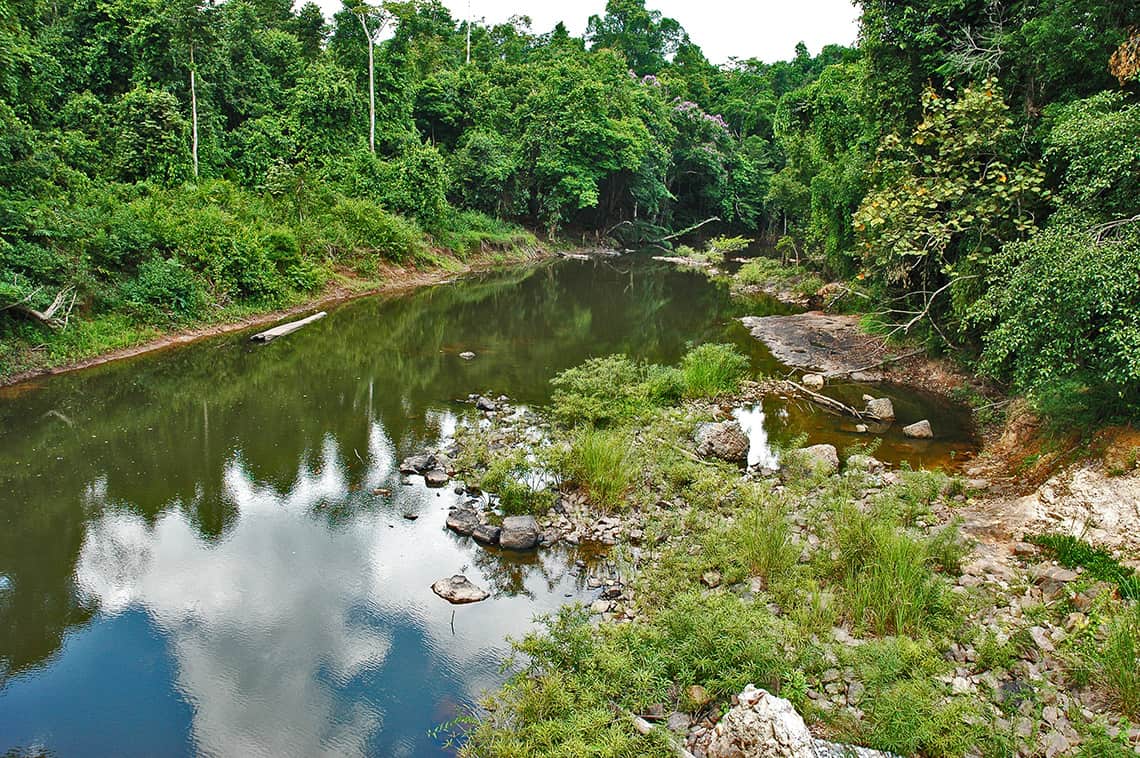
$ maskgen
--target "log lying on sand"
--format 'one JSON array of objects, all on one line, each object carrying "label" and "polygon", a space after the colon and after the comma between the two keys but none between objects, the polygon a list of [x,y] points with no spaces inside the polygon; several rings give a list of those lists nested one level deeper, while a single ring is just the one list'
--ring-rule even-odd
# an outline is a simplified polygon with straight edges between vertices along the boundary
[{"label": "log lying on sand", "polygon": [[275,339],[292,333],[327,316],[326,312],[322,311],[304,319],[281,325],[254,335],[251,337],[251,341],[260,342],[268,342]]}]

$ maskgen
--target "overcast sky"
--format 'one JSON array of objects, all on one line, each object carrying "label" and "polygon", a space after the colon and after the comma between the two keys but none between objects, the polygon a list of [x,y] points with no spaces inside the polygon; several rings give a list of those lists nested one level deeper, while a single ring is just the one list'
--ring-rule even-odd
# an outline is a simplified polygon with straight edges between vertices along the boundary
[{"label": "overcast sky", "polygon": [[[756,57],[767,62],[792,58],[797,41],[804,41],[813,55],[828,43],[852,44],[856,37],[858,12],[850,0],[648,0],[647,6],[677,19],[713,63],[723,63],[731,57],[745,58]],[[581,35],[590,15],[603,13],[606,0],[470,0],[471,12],[476,19],[485,18],[488,23],[501,22],[513,15],[530,15],[535,33],[546,33],[559,21],[565,21],[572,33]],[[468,0],[442,0],[457,19],[467,18]],[[341,0],[318,0],[328,13],[341,8]]]}]

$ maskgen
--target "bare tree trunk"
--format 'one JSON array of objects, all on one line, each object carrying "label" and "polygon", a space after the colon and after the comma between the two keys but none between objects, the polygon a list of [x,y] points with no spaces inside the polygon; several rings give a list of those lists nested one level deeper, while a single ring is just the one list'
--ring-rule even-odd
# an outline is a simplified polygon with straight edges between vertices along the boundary
[{"label": "bare tree trunk", "polygon": [[364,12],[360,12],[358,16],[367,39],[369,67],[370,127],[369,139],[370,151],[375,155],[375,95],[374,72],[374,46],[373,35],[368,28],[366,21],[366,17]]},{"label": "bare tree trunk", "polygon": [[191,43],[190,50],[190,85],[192,112],[192,155],[193,173],[196,180],[199,176],[199,170],[198,147],[199,143],[198,128],[198,117],[196,93],[196,76],[194,56],[194,47]]}]

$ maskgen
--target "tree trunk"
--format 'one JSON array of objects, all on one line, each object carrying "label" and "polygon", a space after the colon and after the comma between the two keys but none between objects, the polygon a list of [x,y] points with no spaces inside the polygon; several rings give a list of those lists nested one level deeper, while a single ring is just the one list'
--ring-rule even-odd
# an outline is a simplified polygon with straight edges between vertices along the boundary
[{"label": "tree trunk", "polygon": [[371,153],[375,155],[375,96],[374,73],[374,51],[373,36],[367,26],[365,14],[361,11],[358,15],[367,39],[369,68],[369,88],[370,108],[369,112],[370,118],[369,144]]},{"label": "tree trunk", "polygon": [[198,118],[196,92],[196,76],[194,56],[194,47],[191,43],[190,50],[190,86],[192,113],[192,157],[193,173],[196,180],[199,176],[199,170],[198,147],[199,142],[198,131]]}]

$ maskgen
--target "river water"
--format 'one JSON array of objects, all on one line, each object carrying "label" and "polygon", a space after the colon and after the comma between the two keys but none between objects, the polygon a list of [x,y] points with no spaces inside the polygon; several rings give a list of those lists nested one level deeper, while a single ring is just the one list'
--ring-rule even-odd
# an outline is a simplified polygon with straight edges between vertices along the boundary
[{"label": "river water", "polygon": [[[638,255],[617,259],[555,262],[475,276],[401,296],[363,299],[337,307],[322,321],[263,347],[233,335],[0,390],[0,752],[60,755],[419,756],[450,752],[436,726],[470,712],[481,692],[502,682],[506,638],[531,628],[533,615],[593,596],[568,550],[506,556],[454,537],[443,525],[453,492],[400,483],[397,461],[448,435],[470,406],[456,401],[473,392],[494,392],[531,405],[547,401],[549,378],[588,357],[618,352],[656,362],[675,362],[693,342],[733,341],[751,356],[757,372],[782,369],[735,318],[788,311],[773,301],[734,302],[723,285]],[[902,423],[929,416],[940,433],[932,444],[887,437],[876,454],[888,460],[940,465],[974,445],[961,410],[912,391],[889,390]],[[808,442],[857,443],[836,418],[799,404],[774,401],[738,412],[769,442],[805,435]],[[488,602],[454,609],[431,593],[431,582],[459,571],[494,593]]]}]

